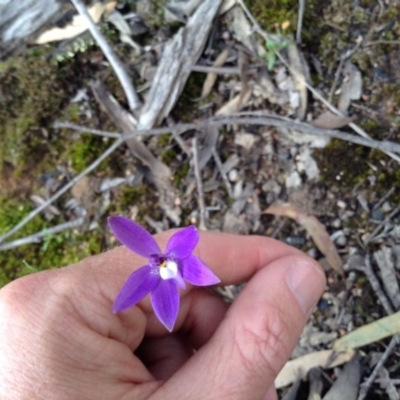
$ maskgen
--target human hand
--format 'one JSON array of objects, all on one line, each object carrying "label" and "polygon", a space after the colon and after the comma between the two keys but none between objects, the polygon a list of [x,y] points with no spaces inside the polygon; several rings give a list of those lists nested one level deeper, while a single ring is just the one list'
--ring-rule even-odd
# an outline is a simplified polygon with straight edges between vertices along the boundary
[{"label": "human hand", "polygon": [[[248,281],[247,285],[230,307],[207,289],[195,287],[182,291],[180,311],[172,334],[168,333],[154,315],[148,298],[120,314],[112,314],[111,309],[116,295],[129,274],[144,263],[142,259],[123,247],[92,257],[72,266],[31,275],[17,280],[0,290],[0,398],[11,400],[39,399],[62,400],[104,400],[256,399],[271,400],[277,398],[273,385],[274,379],[288,359],[311,312],[323,291],[325,283],[323,272],[316,262],[295,249],[269,238],[252,236],[247,237],[207,232],[202,232],[200,241],[195,253],[209,266],[225,285]],[[155,236],[163,249],[171,232]]]}]

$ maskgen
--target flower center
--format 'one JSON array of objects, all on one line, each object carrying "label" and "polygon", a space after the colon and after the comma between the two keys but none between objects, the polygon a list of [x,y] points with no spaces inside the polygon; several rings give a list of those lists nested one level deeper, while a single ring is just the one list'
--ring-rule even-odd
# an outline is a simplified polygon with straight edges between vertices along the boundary
[{"label": "flower center", "polygon": [[177,263],[171,260],[164,260],[160,265],[160,275],[162,279],[167,280],[167,279],[176,278],[178,274],[178,267]]}]

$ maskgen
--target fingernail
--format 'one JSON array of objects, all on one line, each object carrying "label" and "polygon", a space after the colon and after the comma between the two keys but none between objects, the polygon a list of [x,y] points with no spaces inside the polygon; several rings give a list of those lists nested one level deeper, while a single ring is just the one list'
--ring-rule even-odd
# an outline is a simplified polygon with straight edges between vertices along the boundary
[{"label": "fingernail", "polygon": [[313,263],[306,262],[303,261],[292,265],[289,270],[287,276],[287,282],[289,287],[299,304],[305,315],[308,317],[311,313],[323,292],[325,285],[325,278],[322,271]]}]

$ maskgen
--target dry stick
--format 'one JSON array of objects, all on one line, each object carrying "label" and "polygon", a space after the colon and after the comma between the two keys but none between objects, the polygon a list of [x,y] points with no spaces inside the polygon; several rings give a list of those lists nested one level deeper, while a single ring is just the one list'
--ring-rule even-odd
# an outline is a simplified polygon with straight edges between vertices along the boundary
[{"label": "dry stick", "polygon": [[[337,115],[343,117],[347,117],[335,107],[320,94],[312,85],[305,81],[305,84],[308,90],[326,106],[332,112]],[[250,12],[247,8],[242,0],[238,0],[245,13],[248,17],[252,23],[256,31],[266,40],[268,40],[270,36],[263,30]],[[356,133],[365,138],[370,139],[370,136],[360,127],[354,123],[350,123],[349,125]],[[278,58],[293,75],[296,75],[296,73],[289,64],[279,51],[274,52]],[[380,149],[383,151],[389,156],[400,163],[400,157],[389,150],[384,150]]]},{"label": "dry stick", "polygon": [[77,182],[86,175],[92,171],[104,160],[117,148],[124,142],[124,138],[120,137],[99,157],[82,172],[74,178],[58,191],[51,197],[45,202],[31,212],[23,219],[13,228],[0,237],[0,243],[18,231],[48,206],[56,200],[69,189]]},{"label": "dry stick", "polygon": [[[394,313],[394,311],[386,296],[383,291],[379,282],[373,271],[369,255],[367,255],[365,259],[365,267],[361,269],[365,274],[381,304],[387,314],[390,315]],[[367,393],[375,379],[379,370],[393,350],[394,346],[399,343],[400,337],[398,334],[394,335],[388,347],[385,351],[382,357],[375,367],[373,371],[367,381],[361,385],[360,393],[357,400],[362,400],[366,397]]]},{"label": "dry stick", "polygon": [[393,351],[395,346],[398,342],[399,338],[399,335],[394,335],[384,353],[379,361],[376,365],[373,371],[367,380],[367,381],[362,384],[361,383],[359,395],[357,400],[364,400],[371,386],[375,380],[376,377],[379,372],[380,369],[384,364],[390,355]]},{"label": "dry stick", "polygon": [[[134,132],[123,132],[124,139],[128,139],[132,137],[142,136],[159,135],[171,132],[172,130],[181,131],[203,128],[209,126],[218,126],[238,124],[249,124],[267,126],[281,127],[292,129],[311,134],[331,137],[372,148],[384,151],[391,151],[400,153],[400,144],[388,141],[377,141],[360,137],[337,130],[324,129],[315,127],[306,123],[298,122],[281,117],[268,115],[256,114],[256,116],[245,116],[246,113],[240,113],[238,117],[234,115],[227,117],[215,117],[204,120],[198,123],[190,123],[178,124],[173,127],[165,127],[146,130],[138,130]],[[115,135],[115,133],[86,127],[67,122],[55,122],[54,128],[70,128],[82,132],[94,133],[98,135],[103,133],[107,136]]]},{"label": "dry stick", "polygon": [[394,209],[375,229],[366,239],[364,242],[365,246],[366,245],[371,242],[382,228],[388,222],[399,212],[400,212],[400,205]]},{"label": "dry stick", "polygon": [[343,69],[345,61],[345,59],[346,58],[342,57],[340,59],[339,65],[336,70],[333,83],[332,84],[330,91],[328,95],[328,101],[331,102],[332,102],[333,97],[337,87],[339,79]]},{"label": "dry stick", "polygon": [[226,174],[224,170],[223,165],[215,146],[213,146],[212,149],[212,154],[217,167],[226,187],[228,194],[230,198],[233,198],[233,194],[232,189]]},{"label": "dry stick", "polygon": [[86,130],[89,133],[100,136],[112,138],[120,138],[122,134],[118,133],[115,133],[107,131],[84,127],[84,126],[69,122],[61,122],[57,121],[53,124],[53,128],[58,129],[66,128],[78,131],[83,134]]},{"label": "dry stick", "polygon": [[206,213],[204,197],[203,186],[201,176],[201,172],[199,167],[198,156],[197,138],[196,137],[192,139],[192,152],[193,156],[194,172],[195,176],[198,195],[198,203],[200,211],[200,216],[199,227],[203,230],[207,230],[206,225]]},{"label": "dry stick", "polygon": [[366,45],[363,46],[370,46],[383,44],[390,45],[400,45],[400,40],[379,40],[375,41],[370,41],[364,44]]},{"label": "dry stick", "polygon": [[379,378],[374,381],[377,383],[386,383],[390,382],[394,385],[400,385],[400,379],[391,379]]},{"label": "dry stick", "polygon": [[76,228],[84,224],[85,218],[82,217],[75,220],[65,223],[57,225],[53,227],[44,229],[41,231],[36,233],[14,241],[0,244],[0,251],[4,251],[27,244],[36,243],[41,243],[42,239],[49,235],[53,235],[60,232],[70,229]]},{"label": "dry stick", "polygon": [[378,280],[373,270],[370,259],[368,254],[365,259],[365,266],[362,270],[365,274],[381,304],[387,314],[390,315],[394,313],[394,311],[387,297],[384,293]]},{"label": "dry stick", "polygon": [[376,210],[377,209],[393,194],[395,190],[395,187],[391,187],[387,193],[379,200],[373,208],[372,210]]},{"label": "dry stick", "polygon": [[296,37],[296,41],[299,45],[301,42],[301,36],[303,21],[305,8],[305,4],[306,0],[299,0],[299,7],[297,25]]},{"label": "dry stick", "polygon": [[85,18],[91,33],[99,46],[110,63],[118,78],[124,91],[128,101],[130,109],[133,111],[139,109],[142,104],[132,84],[129,76],[124,66],[106,40],[92,19],[85,6],[81,0],[71,0],[80,15]]},{"label": "dry stick", "polygon": [[[222,67],[208,66],[198,65],[194,65],[190,67],[190,70],[194,72],[206,73],[227,74],[232,75],[237,74],[235,75],[240,75],[241,71],[238,67]],[[257,71],[261,65],[259,66],[250,66],[248,70],[249,74]]]}]

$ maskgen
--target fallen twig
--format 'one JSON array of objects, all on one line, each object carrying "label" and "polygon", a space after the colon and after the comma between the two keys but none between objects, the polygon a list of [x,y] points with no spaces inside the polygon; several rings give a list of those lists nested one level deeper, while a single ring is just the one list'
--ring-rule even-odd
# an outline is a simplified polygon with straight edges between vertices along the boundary
[{"label": "fallen twig", "polygon": [[[210,66],[198,65],[194,65],[190,67],[190,70],[194,72],[207,73],[226,74],[230,75],[237,74],[235,75],[240,75],[241,71],[238,67],[222,67]],[[248,73],[252,73],[257,71],[261,66],[250,65],[248,69]]]},{"label": "fallen twig", "polygon": [[195,176],[198,195],[198,203],[200,212],[199,225],[200,229],[207,230],[206,225],[206,213],[204,197],[203,185],[201,177],[201,172],[199,167],[198,154],[197,139],[196,137],[192,139],[192,150],[193,158],[194,172]]},{"label": "fallen twig", "polygon": [[365,43],[364,45],[365,47],[369,46],[378,45],[400,45],[400,40],[377,40],[375,41],[370,41]]},{"label": "fallen twig", "polygon": [[[240,113],[229,116],[214,117],[195,123],[190,123],[178,124],[173,127],[164,127],[145,130],[137,130],[134,132],[123,132],[123,137],[126,139],[137,136],[143,136],[160,135],[174,131],[184,131],[203,128],[209,126],[218,126],[238,124],[243,124],[269,126],[292,129],[315,135],[323,135],[361,145],[375,149],[400,153],[400,144],[389,141],[379,141],[368,138],[364,138],[337,130],[318,128],[306,123],[294,121],[283,117],[258,113],[252,116],[251,113]],[[107,136],[116,134],[112,132],[89,128],[67,122],[55,122],[54,128],[70,128],[82,132],[94,133],[98,135],[103,133]]]},{"label": "fallen twig", "polygon": [[56,234],[66,230],[76,228],[84,224],[85,219],[82,217],[62,224],[57,225],[53,227],[44,229],[41,231],[23,238],[17,239],[14,241],[0,244],[0,251],[10,250],[11,249],[22,245],[35,243],[39,243],[47,236]]},{"label": "fallen twig", "polygon": [[297,23],[296,37],[296,41],[299,45],[301,42],[301,37],[303,21],[305,8],[305,1],[307,0],[299,0],[298,18]]},{"label": "fallen twig", "polygon": [[111,66],[115,72],[119,80],[127,98],[131,111],[137,110],[142,106],[141,102],[132,84],[129,76],[124,66],[106,40],[89,14],[84,3],[80,0],[71,0],[77,10],[86,20],[90,31],[99,46],[110,63]]},{"label": "fallen twig", "polygon": [[230,198],[233,198],[233,194],[231,185],[230,184],[226,174],[223,168],[223,166],[220,158],[215,146],[212,149],[212,154],[217,167],[220,174],[226,187],[228,194]]},{"label": "fallen twig", "polygon": [[398,213],[400,212],[400,205],[394,209],[375,229],[366,239],[364,242],[365,245],[369,244],[376,236],[381,229]]},{"label": "fallen twig", "polygon": [[391,187],[387,193],[373,206],[372,210],[376,210],[380,208],[385,201],[395,192],[396,188],[394,187],[395,186]]},{"label": "fallen twig", "polygon": [[385,310],[388,315],[395,313],[393,309],[382,289],[380,284],[372,268],[369,256],[367,255],[365,259],[365,267],[362,269],[371,285],[371,286],[379,300],[382,306]]},{"label": "fallen twig", "polygon": [[117,148],[124,142],[124,138],[120,137],[99,157],[83,171],[64,186],[45,202],[41,205],[32,211],[13,228],[1,236],[0,237],[0,243],[4,242],[4,240],[8,238],[17,232],[30,221],[48,206],[56,200],[82,178],[92,171],[105,159]]},{"label": "fallen twig", "polygon": [[380,369],[384,364],[393,351],[400,338],[400,335],[394,335],[389,344],[378,363],[376,365],[373,371],[367,380],[367,381],[360,385],[360,390],[359,395],[357,400],[364,400],[370,388],[378,374]]}]

